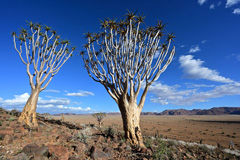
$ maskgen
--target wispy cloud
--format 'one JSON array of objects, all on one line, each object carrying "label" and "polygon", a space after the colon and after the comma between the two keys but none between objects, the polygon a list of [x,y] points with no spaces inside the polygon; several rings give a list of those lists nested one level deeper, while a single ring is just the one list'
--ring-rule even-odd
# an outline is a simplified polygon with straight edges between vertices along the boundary
[{"label": "wispy cloud", "polygon": [[202,40],[201,43],[204,44],[208,41],[206,40]]},{"label": "wispy cloud", "polygon": [[215,9],[215,5],[213,4],[211,4],[209,8],[210,9]]},{"label": "wispy cloud", "polygon": [[227,0],[226,7],[227,8],[237,4],[240,3],[240,0]]},{"label": "wispy cloud", "polygon": [[202,5],[206,2],[208,1],[206,0],[198,0],[198,4]]},{"label": "wispy cloud", "polygon": [[196,79],[204,79],[212,81],[226,83],[230,83],[235,82],[232,80],[219,75],[219,73],[215,70],[210,69],[206,67],[204,67],[201,65],[205,62],[199,59],[195,59],[194,60],[193,55],[183,55],[179,57],[180,68],[184,69],[183,70],[184,74],[187,78]]},{"label": "wispy cloud", "polygon": [[234,8],[233,14],[240,14],[240,8],[236,8],[235,10]]},{"label": "wispy cloud", "polygon": [[151,102],[156,103],[163,105],[171,104],[176,105],[191,105],[194,103],[204,102],[208,101],[213,98],[224,97],[222,96],[233,95],[240,95],[240,83],[236,83],[227,84],[216,86],[212,89],[208,91],[202,92],[197,89],[192,89],[186,90],[182,89],[181,90],[179,85],[172,86],[164,85],[160,83],[155,82],[149,89],[149,93],[154,94],[151,98]]},{"label": "wispy cloud", "polygon": [[200,50],[200,49],[198,45],[194,46],[192,46],[189,51],[189,53],[193,53],[201,51]]},{"label": "wispy cloud", "polygon": [[195,84],[189,83],[185,83],[187,86],[187,88],[206,88],[215,87],[215,85],[211,85],[201,84]]},{"label": "wispy cloud", "polygon": [[217,6],[220,6],[222,3],[220,0],[217,4]]},{"label": "wispy cloud", "polygon": [[56,93],[60,93],[60,91],[56,90],[45,90],[42,92],[51,92]]},{"label": "wispy cloud", "polygon": [[94,93],[88,91],[84,91],[80,90],[76,93],[68,93],[65,95],[70,96],[80,97],[87,96],[91,95],[94,96]]}]

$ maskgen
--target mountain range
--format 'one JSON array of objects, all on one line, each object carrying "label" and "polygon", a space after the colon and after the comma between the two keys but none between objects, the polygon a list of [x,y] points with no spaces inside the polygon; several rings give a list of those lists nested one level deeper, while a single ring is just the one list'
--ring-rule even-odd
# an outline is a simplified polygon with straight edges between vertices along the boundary
[{"label": "mountain range", "polygon": [[[240,107],[214,107],[210,109],[198,109],[188,110],[184,109],[168,110],[164,110],[164,111],[159,113],[157,112],[142,112],[141,115],[159,115],[157,116],[166,115],[240,115]],[[53,114],[53,116],[59,116],[63,114],[66,115],[77,115],[79,114],[71,113],[62,113],[60,114]],[[109,113],[105,113],[108,115],[120,115],[120,112],[111,112]]]}]

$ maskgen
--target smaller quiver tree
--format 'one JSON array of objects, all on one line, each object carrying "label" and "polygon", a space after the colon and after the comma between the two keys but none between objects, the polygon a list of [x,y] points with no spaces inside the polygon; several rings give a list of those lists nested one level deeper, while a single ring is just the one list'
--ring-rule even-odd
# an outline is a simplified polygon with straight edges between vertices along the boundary
[{"label": "smaller quiver tree", "polygon": [[[146,95],[150,85],[159,78],[159,77],[166,69],[171,62],[175,53],[175,46],[171,50],[170,45],[175,35],[166,33],[165,26],[160,20],[155,27],[148,27],[146,28],[142,27],[145,17],[142,15],[137,16],[136,13],[128,12],[125,19],[119,21],[108,19],[101,21],[101,27],[102,31],[98,33],[86,33],[87,44],[84,45],[86,51],[82,51],[81,54],[85,63],[85,67],[89,75],[93,80],[102,84],[109,94],[116,102],[120,110],[123,123],[123,128],[125,132],[125,138],[132,144],[137,144],[144,147],[140,126],[140,115],[145,102]],[[137,102],[137,98],[140,93],[141,95],[139,102]],[[142,87],[144,91],[140,91]]]},{"label": "smaller quiver tree", "polygon": [[[65,62],[72,56],[73,50],[75,50],[75,47],[68,49],[69,44],[69,40],[60,40],[60,36],[53,30],[47,26],[43,26],[37,23],[28,22],[29,26],[29,29],[21,29],[18,36],[15,31],[12,33],[14,44],[15,49],[18,53],[21,60],[26,66],[27,73],[29,77],[29,80],[31,88],[31,94],[18,120],[20,122],[24,122],[31,127],[32,126],[37,127],[38,125],[36,118],[36,110],[39,93],[45,89],[48,85],[52,79],[58,72]],[[17,43],[16,38],[19,42],[19,48],[17,48]]]},{"label": "smaller quiver tree", "polygon": [[99,112],[101,113],[96,113],[92,115],[95,119],[96,117],[97,122],[98,120],[99,128],[101,128],[103,120],[106,116],[106,114],[104,113]]}]

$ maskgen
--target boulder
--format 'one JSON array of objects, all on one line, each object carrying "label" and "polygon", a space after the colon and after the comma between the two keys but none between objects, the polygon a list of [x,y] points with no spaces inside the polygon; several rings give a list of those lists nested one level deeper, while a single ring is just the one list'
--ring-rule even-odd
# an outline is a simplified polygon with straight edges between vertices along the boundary
[{"label": "boulder", "polygon": [[54,155],[55,158],[58,158],[58,160],[68,160],[69,158],[70,153],[69,152],[67,148],[63,146],[59,145],[48,145],[49,150],[49,154],[52,155]]},{"label": "boulder", "polygon": [[114,155],[114,152],[112,148],[108,147],[104,148],[103,151],[107,154],[108,158],[109,159],[113,159]]},{"label": "boulder", "polygon": [[29,160],[28,156],[24,153],[23,152],[13,157],[12,160]]},{"label": "boulder", "polygon": [[34,154],[38,149],[39,151],[39,146],[36,144],[27,144],[23,149],[22,151],[26,154],[29,155],[34,155]]},{"label": "boulder", "polygon": [[85,150],[86,152],[88,148],[87,148],[86,144],[79,142],[76,147],[76,149],[75,149],[78,154],[85,154]]},{"label": "boulder", "polygon": [[37,150],[36,150],[35,154],[35,158],[37,157],[44,158],[42,157],[47,157],[49,153],[49,148],[47,146],[43,146],[41,147]]},{"label": "boulder", "polygon": [[91,158],[99,160],[105,160],[109,159],[107,154],[100,149],[94,146],[92,146],[90,150],[90,154]]}]

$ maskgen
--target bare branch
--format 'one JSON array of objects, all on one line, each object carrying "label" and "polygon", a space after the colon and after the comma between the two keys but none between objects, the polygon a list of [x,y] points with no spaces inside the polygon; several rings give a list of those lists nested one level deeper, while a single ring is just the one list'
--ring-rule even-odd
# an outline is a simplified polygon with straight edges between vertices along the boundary
[{"label": "bare branch", "polygon": [[[90,77],[104,85],[104,86],[112,98],[117,102],[124,98],[132,103],[136,102],[137,97],[140,92],[143,81],[147,84],[141,97],[139,104],[139,108],[142,108],[144,103],[148,88],[153,82],[157,80],[171,62],[175,52],[175,46],[169,53],[171,40],[176,37],[172,34],[168,34],[168,38],[164,36],[167,34],[164,28],[166,26],[160,20],[155,27],[148,27],[144,30],[141,25],[145,17],[141,16],[136,16],[134,12],[129,12],[125,20],[118,22],[114,19],[113,20],[109,19],[101,21],[101,27],[103,31],[98,33],[93,34],[89,32],[85,34],[88,42],[85,46],[88,56],[82,55],[85,63],[85,67],[87,70]],[[158,57],[155,56],[159,53]]]}]

